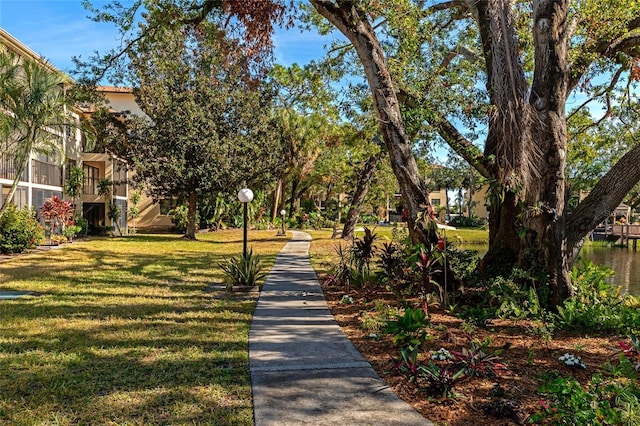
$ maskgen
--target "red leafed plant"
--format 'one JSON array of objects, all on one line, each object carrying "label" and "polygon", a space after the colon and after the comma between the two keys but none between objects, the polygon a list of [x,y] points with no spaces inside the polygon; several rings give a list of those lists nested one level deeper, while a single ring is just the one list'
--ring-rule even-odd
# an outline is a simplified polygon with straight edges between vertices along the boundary
[{"label": "red leafed plant", "polygon": [[51,229],[51,233],[54,234],[62,227],[71,224],[75,210],[72,204],[68,201],[62,199],[55,195],[54,196],[45,200],[43,206],[39,209],[39,213],[42,218],[47,221],[50,221]]},{"label": "red leafed plant", "polygon": [[640,371],[640,338],[634,335],[630,335],[631,345],[624,341],[619,341],[618,343],[621,349],[622,354],[629,360],[635,371]]},{"label": "red leafed plant", "polygon": [[488,345],[491,343],[489,338],[480,343],[475,341],[471,343],[469,348],[464,348],[460,351],[451,351],[455,364],[464,369],[465,375],[470,376],[493,378],[502,375],[506,375],[511,374],[509,370],[501,361],[498,355],[502,352],[501,348],[493,352],[488,352]]}]

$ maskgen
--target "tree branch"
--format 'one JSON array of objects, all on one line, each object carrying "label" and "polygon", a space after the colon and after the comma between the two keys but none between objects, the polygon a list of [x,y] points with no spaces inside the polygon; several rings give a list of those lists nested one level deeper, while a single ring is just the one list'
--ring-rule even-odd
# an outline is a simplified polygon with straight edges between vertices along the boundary
[{"label": "tree branch", "polygon": [[478,147],[474,145],[457,130],[446,117],[440,116],[432,123],[437,130],[439,134],[455,152],[459,155],[480,173],[484,178],[491,178],[495,176],[493,166]]},{"label": "tree branch", "polygon": [[[567,246],[569,250],[579,251],[582,246],[581,242],[586,236],[590,232],[610,215],[634,186],[640,181],[640,144],[636,143],[632,149],[623,156],[595,186],[586,198],[576,208],[567,221]],[[575,252],[570,258],[574,261],[579,253]]]},{"label": "tree branch", "polygon": [[577,85],[588,69],[593,62],[592,57],[589,53],[595,53],[599,55],[614,59],[619,52],[621,52],[633,57],[640,57],[640,33],[637,31],[640,27],[640,18],[631,21],[627,26],[628,33],[614,40],[602,40],[596,41],[593,51],[585,51],[571,67],[569,82],[569,91],[573,90]]}]

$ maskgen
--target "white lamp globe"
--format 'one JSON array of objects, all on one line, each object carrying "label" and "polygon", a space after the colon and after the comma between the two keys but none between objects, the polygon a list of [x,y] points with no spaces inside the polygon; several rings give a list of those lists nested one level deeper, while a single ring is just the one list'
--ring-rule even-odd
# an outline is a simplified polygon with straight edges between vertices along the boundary
[{"label": "white lamp globe", "polygon": [[286,212],[287,211],[283,209],[283,210],[280,211],[280,215],[283,216],[285,216]]},{"label": "white lamp globe", "polygon": [[241,189],[238,193],[238,199],[243,203],[247,203],[252,201],[254,197],[254,195],[251,189],[245,188]]}]

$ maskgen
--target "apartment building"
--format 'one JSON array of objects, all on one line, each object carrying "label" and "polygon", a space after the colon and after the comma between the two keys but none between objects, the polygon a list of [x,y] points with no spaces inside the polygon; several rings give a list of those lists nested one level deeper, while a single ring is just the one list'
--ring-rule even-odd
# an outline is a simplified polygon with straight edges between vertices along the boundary
[{"label": "apartment building", "polygon": [[[170,199],[155,201],[146,195],[143,190],[133,190],[129,184],[127,194],[121,193],[115,196],[116,201],[131,203],[133,194],[137,192],[139,200],[136,205],[138,213],[136,217],[121,217],[130,229],[149,231],[167,231],[173,228],[172,217],[169,212],[175,206],[175,202]],[[139,116],[145,115],[136,103],[132,88],[127,88],[103,86],[97,88],[106,98],[109,109],[115,113],[122,113],[126,111],[132,115]],[[114,182],[120,182],[124,176],[123,163],[116,161],[112,166],[112,172]],[[129,167],[127,180],[136,172]],[[85,154],[85,164],[94,159]],[[110,174],[108,166],[105,170],[105,176]],[[103,170],[99,167],[98,175]],[[122,212],[128,211],[123,208]],[[121,190],[125,190],[124,186]]]},{"label": "apartment building", "polygon": [[[84,172],[84,183],[81,199],[76,201],[76,212],[81,212],[84,218],[89,222],[90,232],[98,233],[110,228],[117,232],[126,233],[128,226],[127,216],[128,208],[128,168],[126,163],[109,152],[85,152],[80,127],[80,114],[87,114],[87,111],[69,110],[69,114],[76,121],[76,125],[66,126],[62,132],[51,131],[59,141],[59,154],[47,156],[30,153],[28,164],[20,180],[12,201],[20,208],[30,206],[37,210],[43,205],[45,199],[57,195],[65,199],[64,183],[71,166],[81,167]],[[4,30],[0,28],[0,48],[7,49],[22,58],[38,61],[43,66],[55,72],[61,72],[41,57]],[[11,152],[2,152],[0,156],[0,202],[8,195],[16,174],[16,169]],[[114,205],[121,213],[112,220],[110,212]]]},{"label": "apartment building", "polygon": [[[78,126],[69,125],[61,132],[50,130],[59,143],[59,154],[48,155],[39,155],[35,153],[30,153],[27,165],[20,179],[12,201],[20,208],[32,205],[36,210],[43,205],[45,199],[54,195],[63,196],[64,179],[70,166],[82,162],[82,152],[81,133]],[[14,53],[20,57],[38,61],[45,67],[57,72],[53,66],[0,27],[0,48]],[[4,201],[8,195],[14,181],[18,168],[14,163],[13,154],[3,151],[0,155],[0,201]],[[69,111],[70,116],[79,122],[79,115],[73,111]]]}]

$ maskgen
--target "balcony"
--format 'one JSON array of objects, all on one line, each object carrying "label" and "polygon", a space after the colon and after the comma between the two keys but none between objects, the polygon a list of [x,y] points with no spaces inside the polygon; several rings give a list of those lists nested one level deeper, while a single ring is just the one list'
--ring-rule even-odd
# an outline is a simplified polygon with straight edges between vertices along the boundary
[{"label": "balcony", "polygon": [[[16,176],[17,172],[14,161],[12,157],[5,154],[0,156],[0,178],[14,180]],[[21,181],[27,181],[27,175],[26,170],[22,173]]]},{"label": "balcony", "polygon": [[36,160],[32,160],[32,182],[37,184],[55,186],[62,187],[62,167],[57,165]]}]

